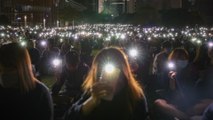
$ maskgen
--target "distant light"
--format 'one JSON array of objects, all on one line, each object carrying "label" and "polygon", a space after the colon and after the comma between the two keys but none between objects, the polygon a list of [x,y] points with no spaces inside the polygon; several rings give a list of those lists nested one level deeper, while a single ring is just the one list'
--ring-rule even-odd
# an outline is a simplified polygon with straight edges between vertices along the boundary
[{"label": "distant light", "polygon": [[5,34],[3,33],[1,33],[1,37],[5,37]]},{"label": "distant light", "polygon": [[61,44],[63,41],[62,37],[60,40]]},{"label": "distant light", "polygon": [[197,40],[197,43],[200,44],[203,42],[201,40]]},{"label": "distant light", "polygon": [[196,41],[198,39],[196,38],[192,38],[192,42]]},{"label": "distant light", "polygon": [[126,37],[123,33],[121,36],[121,39],[125,39]]}]

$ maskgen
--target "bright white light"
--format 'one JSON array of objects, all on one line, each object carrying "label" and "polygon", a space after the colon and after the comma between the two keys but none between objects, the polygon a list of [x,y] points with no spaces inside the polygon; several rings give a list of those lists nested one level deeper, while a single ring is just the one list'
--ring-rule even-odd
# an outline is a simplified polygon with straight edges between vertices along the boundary
[{"label": "bright white light", "polygon": [[76,36],[75,34],[74,39],[77,40],[78,38],[77,34]]},{"label": "bright white light", "polygon": [[192,42],[196,41],[197,39],[196,38],[192,38]]},{"label": "bright white light", "polygon": [[121,35],[121,39],[125,39],[126,36],[123,34]]},{"label": "bright white light", "polygon": [[132,57],[136,57],[138,55],[138,51],[135,49],[131,49],[129,52],[130,56]]},{"label": "bright white light", "polygon": [[4,37],[6,35],[3,33],[1,33],[1,37]]},{"label": "bright white light", "polygon": [[168,66],[170,69],[174,69],[175,68],[175,64],[172,62],[170,62],[169,61]]},{"label": "bright white light", "polygon": [[41,45],[44,46],[48,45],[47,44],[47,42],[45,41],[41,41]]},{"label": "bright white light", "polygon": [[60,40],[61,44],[63,41],[62,37]]},{"label": "bright white light", "polygon": [[209,42],[208,45],[211,49],[213,46],[213,42]]},{"label": "bright white light", "polygon": [[104,70],[107,74],[109,74],[113,73],[115,69],[114,65],[113,65],[109,63],[105,65]]},{"label": "bright white light", "polygon": [[20,45],[21,43],[21,46],[26,46],[26,42],[25,41],[21,41]]},{"label": "bright white light", "polygon": [[54,66],[55,67],[59,66],[61,64],[61,60],[57,58],[55,58],[52,62],[52,63]]},{"label": "bright white light", "polygon": [[199,44],[203,43],[200,41],[202,40],[200,40],[195,41]]}]

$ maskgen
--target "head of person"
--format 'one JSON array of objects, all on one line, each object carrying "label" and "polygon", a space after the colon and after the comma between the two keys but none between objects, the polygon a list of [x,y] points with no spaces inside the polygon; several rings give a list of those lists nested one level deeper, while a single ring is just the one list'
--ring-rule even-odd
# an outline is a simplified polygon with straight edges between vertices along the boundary
[{"label": "head of person", "polygon": [[162,49],[165,50],[166,53],[170,53],[172,50],[172,43],[168,41],[164,41],[161,45]]},{"label": "head of person", "polygon": [[68,70],[73,71],[77,70],[80,62],[80,56],[78,52],[74,50],[70,50],[72,51],[67,52],[65,56],[65,64]]},{"label": "head of person", "polygon": [[189,55],[187,51],[183,48],[177,48],[173,50],[170,54],[168,58],[169,61],[174,62],[176,69],[180,69],[179,70],[184,68],[188,65],[189,61]]},{"label": "head of person", "polygon": [[[106,82],[110,83],[112,82],[109,81],[113,81],[112,83],[116,83],[115,88],[117,90],[124,90],[124,87],[127,95],[133,103],[135,101],[138,99],[142,98],[144,94],[142,88],[133,76],[127,56],[124,52],[124,51],[117,47],[109,47],[103,49],[96,55],[94,59],[90,70],[88,75],[87,76],[85,81],[83,84],[83,89],[86,91],[90,91],[90,89],[95,83],[100,82],[100,75],[101,77],[105,76],[102,74],[106,74],[109,76],[105,77],[108,79],[102,79],[104,83],[104,80],[111,80]],[[108,70],[110,71],[106,71],[106,67],[108,66],[109,67]],[[112,77],[114,79],[109,79]],[[118,77],[113,77],[116,76]]]},{"label": "head of person", "polygon": [[29,40],[28,43],[27,47],[30,48],[35,48],[36,46],[35,40]]},{"label": "head of person", "polygon": [[22,92],[27,92],[34,88],[35,86],[35,82],[36,80],[33,74],[32,69],[30,57],[28,52],[26,48],[22,47],[19,43],[11,43],[1,46],[0,51],[0,72],[2,84],[3,87],[8,88],[16,88],[20,90]]}]

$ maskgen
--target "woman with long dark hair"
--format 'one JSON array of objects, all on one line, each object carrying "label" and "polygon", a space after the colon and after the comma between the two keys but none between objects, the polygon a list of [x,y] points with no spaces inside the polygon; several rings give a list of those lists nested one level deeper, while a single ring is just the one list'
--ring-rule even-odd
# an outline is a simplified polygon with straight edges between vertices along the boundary
[{"label": "woman with long dark hair", "polygon": [[5,45],[1,46],[0,51],[0,87],[0,97],[1,95],[0,103],[1,117],[8,120],[16,119],[25,120],[52,120],[53,118],[53,106],[52,99],[46,86],[40,82],[34,77],[32,69],[30,57],[28,52],[26,48],[22,47],[20,44],[16,43],[10,43]]},{"label": "woman with long dark hair", "polygon": [[110,47],[102,50],[96,55],[94,59],[89,73],[83,85],[84,92],[85,92],[79,100],[71,106],[71,108],[66,112],[65,117],[66,120],[145,120],[147,117],[147,112],[148,114],[146,99],[142,88],[138,82],[134,78],[130,68],[126,54],[119,48],[115,47]]}]

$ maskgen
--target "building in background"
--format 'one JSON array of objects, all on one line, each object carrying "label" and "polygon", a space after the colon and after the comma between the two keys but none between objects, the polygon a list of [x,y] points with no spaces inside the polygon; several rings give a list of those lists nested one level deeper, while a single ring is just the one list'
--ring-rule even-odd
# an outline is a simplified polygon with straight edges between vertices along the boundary
[{"label": "building in background", "polygon": [[54,22],[55,5],[57,5],[57,0],[1,0],[0,3],[0,15],[6,15],[9,19],[12,25],[16,25],[20,26],[27,25],[44,24],[44,21],[46,25],[52,25]]},{"label": "building in background", "polygon": [[98,7],[98,13],[107,12],[107,14],[113,14],[119,16],[117,15],[126,14],[131,14],[136,12],[136,0],[99,0],[97,1]]}]

